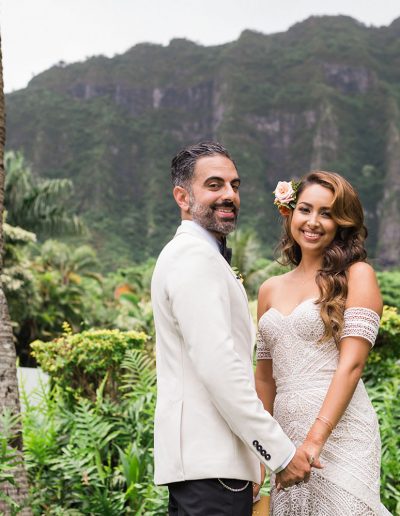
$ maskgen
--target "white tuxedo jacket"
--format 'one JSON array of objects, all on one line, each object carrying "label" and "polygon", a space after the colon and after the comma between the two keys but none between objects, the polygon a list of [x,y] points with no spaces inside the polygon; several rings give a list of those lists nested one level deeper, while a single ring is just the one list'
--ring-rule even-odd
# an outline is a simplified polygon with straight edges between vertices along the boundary
[{"label": "white tuxedo jacket", "polygon": [[271,470],[276,471],[293,454],[294,446],[279,425],[264,408],[255,391],[252,359],[254,342],[254,329],[244,288],[226,261],[203,233],[190,224],[181,224],[172,242],[168,243],[159,256],[152,279],[152,299],[156,332],[157,381],[158,392],[155,419],[155,484],[164,484],[178,481],[216,477],[260,481],[260,461]]}]

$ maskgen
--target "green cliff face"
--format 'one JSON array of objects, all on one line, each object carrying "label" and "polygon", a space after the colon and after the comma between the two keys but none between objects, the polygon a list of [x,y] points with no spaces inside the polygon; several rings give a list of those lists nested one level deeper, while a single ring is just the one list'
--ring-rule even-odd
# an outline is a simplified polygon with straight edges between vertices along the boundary
[{"label": "green cliff face", "polygon": [[183,145],[207,138],[217,139],[227,146],[237,163],[242,180],[241,226],[254,227],[268,250],[272,249],[279,233],[279,218],[273,207],[271,193],[278,179],[297,177],[314,168],[337,171],[349,179],[359,191],[363,201],[370,233],[369,244],[370,255],[386,266],[398,264],[396,249],[400,249],[400,205],[396,194],[400,180],[399,146],[400,58],[400,18],[387,27],[369,28],[346,16],[333,17],[312,17],[283,33],[268,35],[245,31],[237,41],[216,47],[203,47],[186,40],[174,40],[166,47],[150,44],[141,44],[114,58],[97,57],[67,66],[60,64],[33,79],[27,88],[7,96],[8,149],[22,149],[36,172],[49,177],[70,177],[75,183],[77,209],[90,224],[93,240],[110,264],[119,262],[124,256],[139,260],[157,253],[174,232],[179,215],[172,199],[169,172],[170,159]]}]

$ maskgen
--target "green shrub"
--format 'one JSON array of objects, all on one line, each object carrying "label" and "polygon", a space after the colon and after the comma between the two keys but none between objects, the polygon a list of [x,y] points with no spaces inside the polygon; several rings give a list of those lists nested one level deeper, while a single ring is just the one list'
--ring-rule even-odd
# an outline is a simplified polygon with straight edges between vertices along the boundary
[{"label": "green shrub", "polygon": [[400,402],[400,315],[395,307],[385,306],[376,345],[370,353],[363,377],[370,397],[378,416],[382,445],[381,472],[381,499],[385,506],[395,514],[400,514]]},{"label": "green shrub", "polygon": [[18,503],[5,493],[1,486],[9,484],[16,486],[16,482],[14,476],[15,469],[21,461],[21,457],[16,449],[12,444],[18,437],[18,433],[17,428],[19,424],[19,415],[13,415],[9,409],[4,408],[2,413],[0,415],[0,467],[0,501],[7,506],[12,515],[17,514],[22,508]]},{"label": "green shrub", "polygon": [[400,271],[380,271],[382,272],[377,272],[377,276],[380,288],[385,304],[396,307],[400,310]]},{"label": "green shrub", "polygon": [[368,392],[378,416],[382,444],[381,461],[381,499],[383,504],[394,514],[400,514],[400,404],[399,400],[400,372],[400,365],[386,360],[380,367],[384,377],[377,383],[367,385]]},{"label": "green shrub", "polygon": [[[54,385],[50,393],[43,392],[39,405],[31,405],[27,399],[23,423],[26,464],[31,484],[31,506],[35,515],[100,515],[119,516],[123,514],[139,516],[161,516],[167,513],[167,490],[153,485],[153,427],[156,393],[155,358],[145,349],[146,335],[133,332],[109,332],[91,331],[63,337],[61,347],[45,347],[43,342],[36,347],[39,362],[43,359],[52,378]],[[64,392],[65,385],[71,375],[76,379],[76,392]],[[86,383],[88,373],[97,375],[92,387],[88,390]],[[114,374],[116,392],[108,389],[110,373]],[[76,369],[82,365],[78,355],[83,355],[85,367],[76,374]],[[110,358],[110,349],[114,346],[115,356]],[[98,383],[101,373],[105,373],[103,381]],[[94,397],[92,390],[96,384],[97,388]],[[95,345],[96,336],[101,336]],[[63,379],[57,382],[57,375]],[[102,366],[96,368],[96,362]],[[93,363],[89,366],[90,357]]]},{"label": "green shrub", "polygon": [[142,348],[149,338],[142,332],[131,331],[123,332],[119,330],[99,330],[93,329],[73,335],[69,327],[65,325],[66,330],[63,336],[48,342],[36,340],[31,344],[32,354],[45,372],[49,374],[54,384],[59,386],[64,392],[74,396],[84,396],[93,400],[101,383],[105,379],[105,392],[115,399],[118,395],[118,384],[121,366],[127,351]]},{"label": "green shrub", "polygon": [[393,354],[393,356],[400,357],[400,315],[397,308],[392,306],[387,306],[385,305],[383,310],[377,342],[377,346],[386,346],[386,352]]}]

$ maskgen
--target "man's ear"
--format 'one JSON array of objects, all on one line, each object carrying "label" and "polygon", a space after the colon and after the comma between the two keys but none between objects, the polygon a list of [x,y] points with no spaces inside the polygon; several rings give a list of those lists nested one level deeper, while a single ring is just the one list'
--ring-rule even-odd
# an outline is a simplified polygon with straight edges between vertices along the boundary
[{"label": "man's ear", "polygon": [[190,196],[188,191],[184,188],[180,186],[175,186],[173,190],[173,195],[175,199],[175,200],[179,207],[183,212],[188,213],[189,211],[189,202]]}]

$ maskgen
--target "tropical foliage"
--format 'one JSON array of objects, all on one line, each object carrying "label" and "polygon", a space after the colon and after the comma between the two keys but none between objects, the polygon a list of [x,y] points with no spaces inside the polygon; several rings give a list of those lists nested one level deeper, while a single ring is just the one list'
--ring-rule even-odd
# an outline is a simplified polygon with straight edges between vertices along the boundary
[{"label": "tropical foliage", "polygon": [[[154,358],[145,348],[146,336],[135,332],[93,332],[82,335],[66,333],[63,347],[56,348],[53,343],[40,343],[40,358],[51,377],[53,387],[49,392],[43,391],[40,403],[36,405],[30,404],[28,399],[23,419],[25,458],[31,483],[31,505],[35,515],[74,514],[118,516],[122,514],[162,516],[166,511],[166,496],[165,489],[155,487],[152,481],[153,471],[153,419],[156,392]],[[95,349],[96,359],[76,364],[78,354],[72,345],[75,341],[88,343],[91,349]],[[80,368],[79,374],[74,375],[76,389],[71,397],[72,389],[65,389],[65,382],[69,381],[72,369],[76,372]],[[106,340],[117,348],[116,358],[111,358],[108,345],[101,346]],[[56,362],[67,367],[64,375],[61,367],[53,367]],[[95,378],[89,390],[87,378]],[[109,380],[112,376],[115,380],[111,389]],[[113,376],[118,361],[118,375]],[[97,336],[99,345],[94,344]]]},{"label": "tropical foliage", "polygon": [[5,208],[8,213],[8,220],[10,224],[22,227],[27,230],[44,235],[50,235],[55,233],[74,234],[83,233],[84,227],[80,219],[71,213],[70,207],[73,194],[73,188],[72,181],[68,179],[47,179],[34,176],[22,153],[10,151],[5,154],[5,167],[7,172],[5,182]]},{"label": "tropical foliage", "polygon": [[17,349],[22,365],[34,364],[29,351],[30,342],[37,339],[50,339],[61,335],[64,321],[68,323],[74,331],[94,327],[127,329],[141,329],[152,335],[154,331],[150,301],[150,279],[155,260],[149,260],[143,264],[119,270],[103,275],[99,272],[100,266],[94,249],[87,245],[75,245],[53,240],[38,242],[35,234],[6,223],[4,227],[5,244],[4,267],[0,277],[7,297],[16,339]]},{"label": "tropical foliage", "polygon": [[264,257],[261,248],[259,240],[253,230],[247,230],[237,229],[229,238],[229,245],[232,249],[232,266],[243,279],[243,284],[250,297],[256,296],[258,288],[263,281],[268,278],[276,263]]},{"label": "tropical foliage", "polygon": [[43,371],[50,375],[54,384],[60,388],[64,395],[94,399],[98,390],[103,381],[102,391],[115,401],[118,399],[118,385],[122,362],[128,350],[139,349],[143,348],[148,339],[147,335],[143,332],[139,333],[135,331],[123,332],[119,330],[89,330],[74,335],[69,327],[65,322],[64,327],[65,331],[64,335],[49,342],[45,342],[37,340],[31,344],[32,354],[37,360]]},{"label": "tropical foliage", "polygon": [[383,297],[385,304],[390,306],[397,307],[400,311],[400,270],[393,270],[389,271],[381,271],[377,273],[379,284]]},{"label": "tropical foliage", "polygon": [[364,375],[366,386],[378,416],[382,443],[381,495],[383,504],[395,514],[400,514],[400,371],[400,316],[396,308],[385,306],[377,343],[369,356]]},{"label": "tropical foliage", "polygon": [[17,487],[15,476],[16,467],[23,461],[21,455],[13,444],[20,431],[20,421],[19,414],[12,414],[10,410],[5,408],[0,416],[0,426],[1,430],[0,437],[0,500],[8,506],[13,515],[21,508],[19,504],[1,488],[6,484],[10,484]]}]

